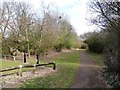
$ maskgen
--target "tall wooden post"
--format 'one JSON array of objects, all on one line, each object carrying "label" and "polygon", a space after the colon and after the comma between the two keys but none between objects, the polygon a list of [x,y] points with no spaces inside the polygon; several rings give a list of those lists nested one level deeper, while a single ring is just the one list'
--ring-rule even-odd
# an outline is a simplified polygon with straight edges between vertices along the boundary
[{"label": "tall wooden post", "polygon": [[24,50],[24,63],[26,63],[26,50]]},{"label": "tall wooden post", "polygon": [[39,64],[39,56],[37,52],[36,57],[36,64]]}]

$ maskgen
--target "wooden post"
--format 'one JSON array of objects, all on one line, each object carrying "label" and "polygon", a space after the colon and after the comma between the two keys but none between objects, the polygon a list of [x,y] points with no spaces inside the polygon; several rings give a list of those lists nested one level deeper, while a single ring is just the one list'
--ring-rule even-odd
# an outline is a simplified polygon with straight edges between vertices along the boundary
[{"label": "wooden post", "polygon": [[56,64],[54,62],[53,64],[53,68],[55,71],[56,67]]},{"label": "wooden post", "polygon": [[15,56],[13,56],[13,60],[15,61]]},{"label": "wooden post", "polygon": [[6,59],[6,55],[4,55],[4,59]]},{"label": "wooden post", "polygon": [[24,50],[24,63],[26,63],[26,50]]},{"label": "wooden post", "polygon": [[34,64],[33,73],[35,73],[36,65],[37,64]]},{"label": "wooden post", "polygon": [[36,64],[39,64],[39,56],[40,55],[36,54]]},{"label": "wooden post", "polygon": [[19,76],[22,77],[22,65],[20,65],[19,68]]}]

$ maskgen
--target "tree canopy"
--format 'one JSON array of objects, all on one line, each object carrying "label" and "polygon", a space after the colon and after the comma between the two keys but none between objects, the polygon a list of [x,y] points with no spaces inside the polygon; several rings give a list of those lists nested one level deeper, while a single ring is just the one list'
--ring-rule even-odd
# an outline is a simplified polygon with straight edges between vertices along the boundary
[{"label": "tree canopy", "polygon": [[25,50],[27,51],[28,55],[33,54],[40,53],[38,54],[43,53],[50,49],[54,49],[57,51],[61,51],[63,47],[64,48],[68,48],[75,47],[78,41],[77,38],[78,40],[77,34],[76,34],[74,29],[69,21],[65,16],[66,15],[61,14],[56,11],[53,11],[50,7],[46,6],[43,7],[43,9],[41,9],[42,13],[40,12],[42,15],[36,15],[39,13],[34,11],[29,3],[21,2],[3,2],[2,5],[2,7],[0,7],[0,23],[1,27],[0,27],[2,34],[2,54],[5,55],[9,54],[14,55],[12,54],[16,51],[22,52]]}]

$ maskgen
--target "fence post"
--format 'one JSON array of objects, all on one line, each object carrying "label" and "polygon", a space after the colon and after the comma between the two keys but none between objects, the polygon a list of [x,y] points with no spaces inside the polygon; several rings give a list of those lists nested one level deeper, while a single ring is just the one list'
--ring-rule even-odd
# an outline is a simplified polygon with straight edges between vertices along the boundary
[{"label": "fence post", "polygon": [[6,60],[6,55],[4,55],[4,59]]},{"label": "fence post", "polygon": [[40,55],[36,54],[36,64],[39,64],[39,56]]},{"label": "fence post", "polygon": [[19,65],[19,76],[22,77],[22,65]]},{"label": "fence post", "polygon": [[55,71],[56,67],[56,64],[54,62],[53,64],[53,68]]},{"label": "fence post", "polygon": [[14,55],[13,58],[14,62],[16,60]]},{"label": "fence post", "polygon": [[35,73],[36,65],[37,64],[34,64],[33,73]]},{"label": "fence post", "polygon": [[24,63],[26,63],[26,50],[24,50]]}]

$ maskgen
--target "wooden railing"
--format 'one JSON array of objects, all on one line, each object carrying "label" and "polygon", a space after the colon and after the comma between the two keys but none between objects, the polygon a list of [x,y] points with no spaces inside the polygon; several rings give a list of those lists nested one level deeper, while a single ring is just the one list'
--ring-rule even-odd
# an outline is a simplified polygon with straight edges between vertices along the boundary
[{"label": "wooden railing", "polygon": [[[34,69],[35,69],[35,67],[39,67],[39,66],[47,66],[47,65],[53,65],[53,68],[55,70],[56,69],[56,64],[52,62],[51,63],[47,63],[47,64],[20,65],[16,67],[10,67],[10,68],[0,69],[0,72],[11,71],[11,70],[16,70],[16,69],[19,69],[19,76],[21,76],[22,77],[22,68],[31,68],[31,67],[34,67]],[[35,70],[34,71],[35,71]]]}]

